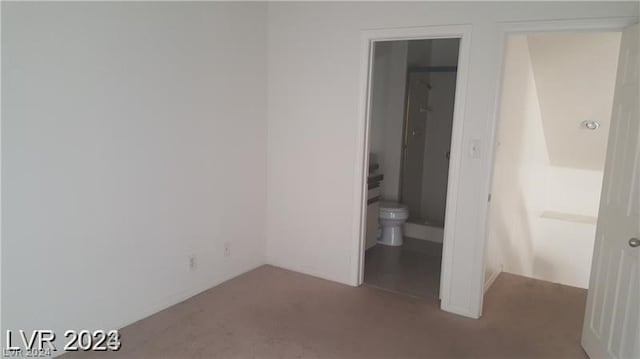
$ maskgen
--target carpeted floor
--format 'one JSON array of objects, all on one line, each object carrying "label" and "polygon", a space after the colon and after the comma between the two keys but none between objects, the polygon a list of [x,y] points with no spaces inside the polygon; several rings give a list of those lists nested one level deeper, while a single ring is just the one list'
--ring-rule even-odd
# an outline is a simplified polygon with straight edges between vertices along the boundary
[{"label": "carpeted floor", "polygon": [[[418,358],[587,358],[579,344],[586,294],[584,290],[502,273],[486,295],[483,317],[476,321],[440,311],[436,300],[424,300],[364,286],[355,288],[268,266],[263,266],[121,330],[123,346],[120,352],[105,353],[99,356],[112,358]],[[64,357],[85,357],[98,356],[95,352],[85,352]]]}]

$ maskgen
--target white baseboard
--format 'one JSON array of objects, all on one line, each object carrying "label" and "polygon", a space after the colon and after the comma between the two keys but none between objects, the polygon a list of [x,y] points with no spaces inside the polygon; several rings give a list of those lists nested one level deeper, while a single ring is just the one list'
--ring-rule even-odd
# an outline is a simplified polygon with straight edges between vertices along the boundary
[{"label": "white baseboard", "polygon": [[490,287],[491,287],[502,271],[502,267],[501,265],[500,269],[492,273],[486,281],[485,279],[484,288],[484,293],[486,293]]},{"label": "white baseboard", "polygon": [[445,302],[441,302],[441,304],[440,308],[444,311],[459,315],[465,317],[475,319],[479,319],[480,317],[480,313],[475,312],[468,308],[459,307],[450,305]]}]

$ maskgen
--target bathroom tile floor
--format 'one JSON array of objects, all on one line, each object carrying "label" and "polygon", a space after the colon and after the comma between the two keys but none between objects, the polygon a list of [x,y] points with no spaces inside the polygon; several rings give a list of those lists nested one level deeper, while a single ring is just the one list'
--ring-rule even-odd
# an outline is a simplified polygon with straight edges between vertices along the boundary
[{"label": "bathroom tile floor", "polygon": [[365,263],[364,284],[369,286],[425,299],[437,300],[440,282],[442,251],[442,244],[428,241],[409,238],[405,237],[403,245],[399,247],[384,246],[379,244],[366,251],[365,256]]}]

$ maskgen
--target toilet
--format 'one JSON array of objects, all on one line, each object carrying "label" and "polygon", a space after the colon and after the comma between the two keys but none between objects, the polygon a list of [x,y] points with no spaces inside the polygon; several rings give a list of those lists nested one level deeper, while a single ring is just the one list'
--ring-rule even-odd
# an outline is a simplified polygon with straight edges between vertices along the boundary
[{"label": "toilet", "polygon": [[403,242],[403,226],[409,216],[408,207],[402,204],[393,202],[381,202],[379,209],[379,224],[381,228],[381,233],[377,243],[389,246],[401,246]]}]

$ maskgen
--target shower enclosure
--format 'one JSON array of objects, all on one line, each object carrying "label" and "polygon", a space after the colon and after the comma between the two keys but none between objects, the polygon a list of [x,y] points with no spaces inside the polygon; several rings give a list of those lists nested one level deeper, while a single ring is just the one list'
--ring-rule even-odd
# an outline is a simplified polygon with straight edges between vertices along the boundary
[{"label": "shower enclosure", "polygon": [[408,206],[410,215],[408,222],[442,229],[444,225],[453,115],[457,70],[457,66],[429,66],[409,69],[407,79],[407,89],[401,179],[401,202]]}]

